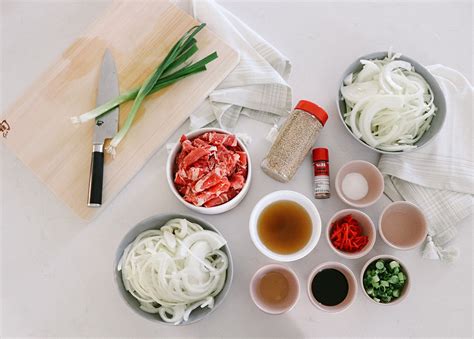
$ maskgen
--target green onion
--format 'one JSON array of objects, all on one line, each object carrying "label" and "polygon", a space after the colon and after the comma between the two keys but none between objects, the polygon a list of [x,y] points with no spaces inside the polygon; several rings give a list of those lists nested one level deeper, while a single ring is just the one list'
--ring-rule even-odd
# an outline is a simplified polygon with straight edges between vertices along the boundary
[{"label": "green onion", "polygon": [[127,92],[88,112],[76,117],[71,118],[72,123],[82,123],[104,115],[121,104],[131,100],[135,100],[123,126],[111,141],[110,146],[106,149],[110,154],[115,154],[115,149],[125,136],[130,128],[137,113],[145,97],[174,83],[189,76],[206,70],[206,65],[217,58],[217,53],[215,52],[196,62],[186,65],[187,60],[198,51],[195,36],[198,32],[204,28],[205,24],[203,22],[201,25],[193,27],[183,35],[173,47],[162,62],[140,87]]},{"label": "green onion", "polygon": [[[129,101],[135,99],[141,87],[138,87],[125,93],[114,99],[109,101],[102,105],[97,107],[93,110],[76,117],[71,117],[71,121],[74,123],[82,123],[104,115],[119,105]],[[207,70],[205,66],[199,68],[188,66],[174,73],[160,79],[149,94],[150,95],[190,75]],[[214,53],[199,61],[200,62],[205,61],[206,58],[214,57],[213,59],[217,58],[217,54]]]},{"label": "green onion", "polygon": [[395,268],[399,267],[399,263],[396,261],[391,261],[389,265],[391,269],[395,269]]},{"label": "green onion", "polygon": [[399,297],[405,285],[407,279],[405,274],[401,270],[399,262],[392,260],[382,260],[378,260],[369,265],[364,274],[363,283],[366,292],[374,301],[379,302],[388,303]]}]

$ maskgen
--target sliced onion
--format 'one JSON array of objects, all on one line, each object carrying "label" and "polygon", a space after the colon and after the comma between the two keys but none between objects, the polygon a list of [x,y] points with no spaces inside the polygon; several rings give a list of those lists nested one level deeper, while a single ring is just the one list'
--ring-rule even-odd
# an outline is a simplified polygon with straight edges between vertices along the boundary
[{"label": "sliced onion", "polygon": [[421,75],[415,72],[413,67],[409,62],[398,60],[400,54],[391,55],[381,60],[360,60],[363,67],[361,71],[346,78],[340,92],[346,103],[345,121],[356,137],[361,139],[369,145],[378,149],[389,151],[402,151],[407,149],[416,148],[415,144],[429,128],[433,117],[436,113],[436,108],[432,91],[429,85]]},{"label": "sliced onion", "polygon": [[186,321],[188,320],[191,312],[195,309],[199,307],[203,308],[206,307],[213,308],[214,304],[214,298],[210,297],[209,297],[205,299],[204,299],[190,305],[186,308],[183,314],[183,320]]},{"label": "sliced onion", "polygon": [[374,78],[374,76],[378,74],[380,72],[380,68],[373,61],[369,60],[363,60],[359,61],[364,65],[363,69],[357,74],[357,82],[361,83],[367,81]]},{"label": "sliced onion", "polygon": [[374,95],[378,93],[379,87],[377,81],[368,81],[360,83],[358,82],[345,86],[341,88],[341,92],[344,98],[349,101],[355,103],[359,101],[365,97]]},{"label": "sliced onion", "polygon": [[150,230],[142,233],[126,248],[118,265],[118,270],[122,270],[122,277],[125,289],[131,293],[139,302],[142,310],[149,313],[158,313],[162,320],[172,323],[178,323],[188,320],[190,312],[199,306],[212,308],[214,304],[214,298],[222,289],[225,283],[228,259],[225,253],[220,250],[227,242],[216,232],[205,230],[200,226],[185,219],[174,219],[169,221],[158,230]]}]

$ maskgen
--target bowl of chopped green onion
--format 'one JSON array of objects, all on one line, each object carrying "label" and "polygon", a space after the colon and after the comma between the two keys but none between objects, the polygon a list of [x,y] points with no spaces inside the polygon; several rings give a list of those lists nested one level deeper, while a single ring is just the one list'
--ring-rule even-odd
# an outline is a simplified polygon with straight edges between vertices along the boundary
[{"label": "bowl of chopped green onion", "polygon": [[372,258],[366,262],[361,272],[361,285],[365,295],[372,301],[378,304],[385,305],[394,305],[400,303],[408,294],[410,287],[410,279],[406,268],[397,257],[387,255],[380,255]]}]

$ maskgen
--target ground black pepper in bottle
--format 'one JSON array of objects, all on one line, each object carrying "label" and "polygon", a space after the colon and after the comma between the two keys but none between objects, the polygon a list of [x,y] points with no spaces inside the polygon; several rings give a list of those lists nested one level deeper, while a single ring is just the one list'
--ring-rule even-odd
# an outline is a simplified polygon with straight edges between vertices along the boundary
[{"label": "ground black pepper in bottle", "polygon": [[314,181],[314,197],[317,199],[325,199],[330,197],[330,188],[329,169],[329,165],[328,148],[314,148],[312,152],[313,161]]}]

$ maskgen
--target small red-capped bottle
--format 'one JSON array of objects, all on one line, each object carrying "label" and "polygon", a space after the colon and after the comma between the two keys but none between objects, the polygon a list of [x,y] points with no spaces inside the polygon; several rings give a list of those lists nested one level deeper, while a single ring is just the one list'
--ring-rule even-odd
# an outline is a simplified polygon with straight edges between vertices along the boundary
[{"label": "small red-capped bottle", "polygon": [[325,199],[330,198],[330,186],[329,167],[329,163],[328,148],[314,148],[312,152],[313,163],[314,183],[313,185],[314,189],[314,197],[317,199]]}]

